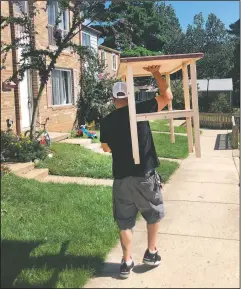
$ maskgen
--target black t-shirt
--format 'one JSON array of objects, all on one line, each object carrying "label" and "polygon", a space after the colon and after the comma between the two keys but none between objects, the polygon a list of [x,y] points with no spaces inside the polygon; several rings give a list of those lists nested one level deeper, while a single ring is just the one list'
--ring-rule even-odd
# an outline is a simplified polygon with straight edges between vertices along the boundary
[{"label": "black t-shirt", "polygon": [[[115,110],[103,119],[100,124],[100,141],[103,143],[107,143],[112,152],[113,166],[112,166],[114,178],[123,178],[129,176],[137,176],[159,166],[159,161],[155,149],[149,123],[148,121],[138,122],[137,125],[139,145],[140,160],[140,164],[135,165],[132,153],[132,149],[128,106]],[[151,99],[152,100],[145,101],[136,105],[136,114],[145,113],[158,112],[158,104],[155,98]]]}]

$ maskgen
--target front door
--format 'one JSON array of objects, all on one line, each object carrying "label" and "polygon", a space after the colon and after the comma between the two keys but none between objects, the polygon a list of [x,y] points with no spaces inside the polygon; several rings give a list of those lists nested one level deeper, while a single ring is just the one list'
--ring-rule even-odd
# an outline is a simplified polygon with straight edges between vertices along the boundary
[{"label": "front door", "polygon": [[32,83],[31,79],[32,79],[29,71],[26,71],[24,77],[24,78],[20,83],[19,87],[20,89],[21,109],[21,127],[24,131],[25,130],[29,128],[31,124],[32,104],[33,97],[32,92]]}]

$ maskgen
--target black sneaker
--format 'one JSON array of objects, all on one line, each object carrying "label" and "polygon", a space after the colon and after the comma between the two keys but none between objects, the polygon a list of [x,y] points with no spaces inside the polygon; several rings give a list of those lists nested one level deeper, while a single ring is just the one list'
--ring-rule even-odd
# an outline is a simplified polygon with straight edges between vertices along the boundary
[{"label": "black sneaker", "polygon": [[132,271],[134,267],[134,263],[133,259],[131,265],[128,266],[124,260],[122,260],[122,263],[120,267],[120,277],[124,279],[127,279],[129,276],[131,271]]},{"label": "black sneaker", "polygon": [[155,254],[151,254],[149,251],[149,249],[147,249],[144,255],[143,259],[143,263],[151,266],[158,266],[161,262],[161,257],[158,253],[158,250]]}]

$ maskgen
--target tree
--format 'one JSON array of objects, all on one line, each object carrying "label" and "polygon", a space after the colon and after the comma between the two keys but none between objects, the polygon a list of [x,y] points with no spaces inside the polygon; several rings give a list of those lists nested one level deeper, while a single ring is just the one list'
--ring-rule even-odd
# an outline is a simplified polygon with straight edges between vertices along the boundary
[{"label": "tree", "polygon": [[194,16],[194,20],[192,25],[188,25],[183,44],[183,52],[187,53],[202,52],[205,54],[205,57],[197,63],[198,75],[199,78],[224,78],[229,76],[233,66],[232,58],[233,52],[233,44],[229,35],[224,25],[221,20],[216,17],[213,13],[209,14],[207,21],[205,22],[201,12]]},{"label": "tree", "polygon": [[163,2],[158,3],[157,8],[158,13],[163,20],[161,30],[161,34],[165,35],[165,42],[163,46],[162,51],[166,54],[177,54],[182,52],[182,45],[184,34],[181,27],[179,20],[172,5],[167,5],[165,1]]},{"label": "tree", "polygon": [[[113,17],[113,22],[108,24],[104,23],[95,26],[96,29],[101,30],[104,38],[104,45],[121,50],[129,50],[138,47],[142,47],[152,51],[164,51],[171,54],[173,50],[177,51],[178,41],[179,35],[181,32],[181,28],[179,22],[171,5],[164,4],[159,1],[142,0],[142,1],[126,1],[112,1],[109,7]],[[119,25],[121,18],[126,25]],[[115,32],[113,35],[113,27]]]},{"label": "tree", "polygon": [[[79,56],[79,61],[85,60],[89,53],[88,48],[76,45],[73,40],[76,35],[81,31],[81,24],[85,22],[85,20],[90,19],[93,21],[111,21],[111,14],[104,4],[104,1],[98,0],[89,1],[83,0],[72,0],[74,1],[61,0],[57,1],[58,5],[58,9],[56,18],[54,22],[53,35],[56,45],[56,49],[50,51],[47,47],[43,49],[36,46],[35,41],[36,34],[37,34],[34,22],[35,17],[40,14],[40,10],[37,6],[34,0],[29,0],[29,14],[25,13],[22,8],[20,1],[14,2],[20,7],[21,14],[18,18],[11,15],[7,17],[1,15],[1,29],[3,29],[10,25],[17,25],[21,27],[22,32],[20,36],[13,40],[11,44],[3,43],[2,42],[1,51],[3,58],[1,69],[4,69],[4,62],[6,58],[6,54],[18,47],[23,48],[17,70],[9,80],[15,82],[16,84],[23,80],[25,71],[31,71],[31,73],[37,73],[39,81],[38,93],[33,96],[33,111],[31,125],[31,138],[33,138],[33,133],[35,130],[38,108],[41,97],[45,87],[60,55],[66,48],[70,49]],[[59,25],[64,14],[68,9],[72,15],[68,32],[64,33],[59,29]],[[45,13],[48,9],[57,0],[48,0],[44,9]],[[8,5],[14,5],[10,0]]]},{"label": "tree", "polygon": [[113,108],[112,99],[112,89],[115,79],[115,78],[109,76],[109,74],[104,72],[105,65],[100,61],[97,53],[93,50],[91,50],[88,59],[85,60],[85,64],[83,65],[80,80],[80,86],[81,88],[77,106],[77,111],[76,126],[79,127],[84,124],[94,121],[97,125],[102,118],[106,116]]},{"label": "tree", "polygon": [[233,63],[233,68],[231,72],[231,75],[233,79],[234,87],[234,91],[237,92],[238,95],[240,91],[240,19],[238,20],[229,26],[230,30],[228,31],[229,33],[233,38],[235,43],[235,47],[233,53],[233,59],[232,57]]},{"label": "tree", "polygon": [[127,49],[122,51],[121,54],[121,58],[129,57],[133,57],[148,56],[162,55],[163,53],[161,51],[155,52],[157,51],[153,51],[146,49],[147,48],[137,46],[133,49]]}]

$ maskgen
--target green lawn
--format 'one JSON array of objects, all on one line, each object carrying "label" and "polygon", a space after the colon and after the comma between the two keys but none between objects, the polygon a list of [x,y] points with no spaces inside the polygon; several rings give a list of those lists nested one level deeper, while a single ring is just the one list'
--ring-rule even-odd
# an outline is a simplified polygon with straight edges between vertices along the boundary
[{"label": "green lawn", "polygon": [[188,146],[187,137],[185,136],[176,135],[175,138],[176,141],[173,145],[170,141],[170,135],[168,134],[163,134],[153,133],[153,137],[156,149],[157,155],[160,157],[176,159],[180,159],[184,158],[188,156]]},{"label": "green lawn", "polygon": [[53,143],[51,148],[54,152],[54,158],[49,158],[44,161],[40,163],[40,167],[45,167],[49,168],[50,174],[57,175],[84,177],[101,178],[111,178],[111,173],[112,163],[111,156],[107,156],[100,154],[94,152],[79,145],[67,144]]},{"label": "green lawn", "polygon": [[162,179],[162,182],[165,183],[169,180],[170,176],[176,171],[179,166],[179,163],[171,161],[163,160],[160,161],[160,166],[161,167],[157,168],[157,172],[161,175]]},{"label": "green lawn", "polygon": [[[99,178],[110,179],[112,178],[112,161],[111,156],[107,156],[99,154],[80,146],[71,144],[66,144],[54,143],[51,148],[54,152],[54,157],[50,159],[49,158],[43,162],[40,163],[39,167],[44,167],[49,168],[50,174],[64,176],[70,176]],[[174,162],[166,161],[161,161],[161,167],[158,169],[160,174],[162,175],[165,182],[169,179],[170,175],[178,168],[178,163]]]},{"label": "green lawn", "polygon": [[[166,132],[170,132],[169,125],[169,121],[167,120],[156,120],[151,122],[150,121],[150,126],[152,131]],[[174,131],[177,133],[186,133],[186,127],[180,126],[178,127],[174,127]]]},{"label": "green lawn", "polygon": [[86,186],[74,184],[62,184],[44,183],[25,179],[9,174],[2,177],[2,192],[1,197],[2,205],[1,215],[2,213],[1,224],[2,228],[1,243],[2,248],[1,261],[3,265],[1,271],[1,288],[81,288],[91,276],[100,271],[106,255],[115,244],[118,238],[118,231],[112,217],[112,203],[111,188],[100,186]]}]

